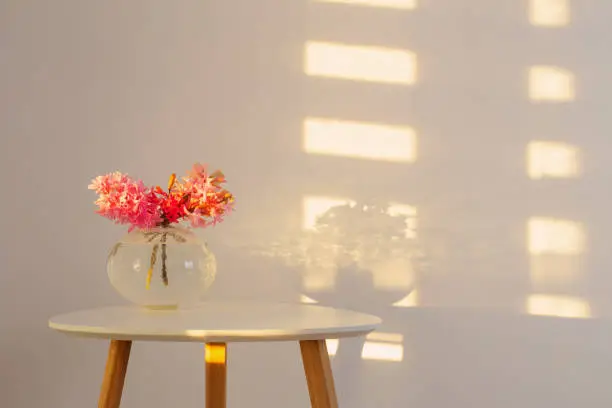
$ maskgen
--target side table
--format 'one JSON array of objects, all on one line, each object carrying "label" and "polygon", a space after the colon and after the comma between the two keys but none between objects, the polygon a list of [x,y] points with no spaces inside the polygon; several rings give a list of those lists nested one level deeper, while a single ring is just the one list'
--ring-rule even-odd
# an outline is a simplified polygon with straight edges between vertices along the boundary
[{"label": "side table", "polygon": [[96,338],[109,339],[110,344],[99,401],[98,408],[119,408],[132,342],[141,341],[199,342],[205,344],[206,408],[226,408],[227,342],[299,341],[302,359],[312,408],[337,408],[338,406],[325,339],[361,336],[373,331],[382,321],[377,317],[349,311],[310,305],[279,303],[221,302],[204,304],[192,309],[164,310],[151,310],[134,306],[100,308],[75,312],[54,317],[49,322],[50,328],[72,335]]}]

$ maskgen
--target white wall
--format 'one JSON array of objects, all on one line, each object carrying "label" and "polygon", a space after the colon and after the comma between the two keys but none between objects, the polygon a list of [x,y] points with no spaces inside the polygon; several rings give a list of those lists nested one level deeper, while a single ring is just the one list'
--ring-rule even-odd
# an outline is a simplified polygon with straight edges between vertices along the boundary
[{"label": "white wall", "polygon": [[[611,404],[611,326],[609,234],[612,218],[609,206],[611,129],[605,112],[610,92],[610,3],[592,0],[571,1],[568,24],[558,27],[533,26],[528,19],[528,0],[421,0],[413,10],[316,3],[311,0],[176,1],[0,0],[0,198],[0,394],[5,407],[78,407],[95,405],[106,351],[105,342],[70,339],[47,330],[46,319],[57,312],[122,302],[109,286],[104,267],[107,250],[125,231],[94,215],[87,181],[97,174],[120,169],[154,184],[200,160],[225,169],[238,201],[238,211],[225,223],[204,235],[218,255],[220,275],[210,297],[247,297],[297,301],[303,293],[322,303],[355,308],[380,315],[392,344],[364,361],[362,341],[342,341],[333,362],[341,404],[346,407],[603,407]],[[308,196],[390,201],[416,207],[416,236],[426,262],[389,267],[375,276],[348,268],[321,291],[304,289],[304,270],[290,251],[287,262],[269,254],[270,242],[297,239],[302,221],[302,201]],[[202,346],[151,344],[135,345],[124,398],[124,407],[204,406]],[[231,346],[229,405],[251,407],[307,407],[308,401],[296,344]],[[303,122],[309,116],[413,127],[417,140],[416,161],[402,163],[304,153],[301,146]],[[307,76],[302,66],[306,41],[326,41],[412,50],[418,59],[415,84],[385,84]],[[555,66],[574,78],[573,95],[563,81],[543,86],[566,101],[533,101],[529,92],[529,66]],[[532,140],[559,143],[560,153],[548,150],[534,160],[548,160],[552,178],[531,179],[528,173],[527,147]],[[392,306],[414,292],[403,304],[413,307]]]}]

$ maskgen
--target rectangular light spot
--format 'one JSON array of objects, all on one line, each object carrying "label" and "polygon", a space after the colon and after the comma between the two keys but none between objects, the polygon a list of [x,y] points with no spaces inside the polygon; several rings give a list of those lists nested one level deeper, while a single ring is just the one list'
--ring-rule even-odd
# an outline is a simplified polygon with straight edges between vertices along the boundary
[{"label": "rectangular light spot", "polygon": [[569,0],[529,0],[529,20],[532,25],[546,27],[561,27],[569,25],[570,21],[570,7]]},{"label": "rectangular light spot", "polygon": [[366,341],[362,349],[362,359],[367,360],[374,360],[398,362],[403,361],[403,335],[395,333],[374,332],[366,335]]},{"label": "rectangular light spot", "polygon": [[580,161],[580,150],[575,146],[568,144],[559,142],[533,141],[528,144],[527,151],[527,172],[529,177],[534,180],[548,178],[576,178],[581,174]]},{"label": "rectangular light spot", "polygon": [[336,356],[339,345],[339,339],[327,339],[326,341],[326,345],[329,357],[330,356]]},{"label": "rectangular light spot", "polygon": [[591,318],[591,309],[589,303],[585,300],[577,297],[545,294],[535,294],[528,297],[526,304],[527,313],[532,315],[561,317],[566,318]]},{"label": "rectangular light spot", "polygon": [[300,294],[300,303],[307,304],[315,304],[319,303],[315,300],[307,296],[302,294],[301,296]]},{"label": "rectangular light spot", "polygon": [[417,5],[417,0],[314,0],[315,2],[324,3],[334,3],[351,5],[364,6],[383,8],[402,9],[407,10],[411,10],[416,9]]},{"label": "rectangular light spot", "polygon": [[310,41],[305,44],[305,65],[304,70],[307,75],[334,78],[357,81],[362,81],[406,85],[413,85],[417,79],[417,57],[413,52],[406,50],[369,46],[348,45],[339,43],[319,42]]},{"label": "rectangular light spot", "polygon": [[552,66],[532,66],[529,71],[529,96],[532,101],[537,102],[567,102],[575,99],[575,81],[573,73],[563,68]]},{"label": "rectangular light spot", "polygon": [[389,215],[394,216],[400,216],[405,217],[405,222],[406,226],[405,233],[405,237],[411,239],[416,238],[417,232],[417,208],[413,206],[405,204],[397,203],[391,203],[387,211]]},{"label": "rectangular light spot", "polygon": [[303,131],[303,150],[310,154],[315,154],[394,162],[412,162],[416,160],[416,133],[411,127],[394,126],[372,123],[337,120],[311,117],[305,119]]},{"label": "rectangular light spot", "polygon": [[551,218],[539,217],[531,217],[528,222],[527,240],[529,252],[533,255],[546,254],[580,254],[584,252],[586,244],[586,236],[583,224],[574,221]]},{"label": "rectangular light spot", "polygon": [[371,342],[369,341],[364,343],[361,356],[365,360],[374,360],[396,362],[401,362],[403,359],[403,344],[396,344],[377,342]]},{"label": "rectangular light spot", "polygon": [[411,291],[411,292],[401,299],[394,303],[393,304],[394,307],[415,307],[419,305],[419,299],[418,292],[416,289]]},{"label": "rectangular light spot", "polygon": [[313,196],[306,196],[303,200],[303,220],[302,225],[304,230],[312,230],[316,229],[317,222],[318,218],[334,207],[348,205],[355,205],[355,201],[348,199],[335,197]]}]

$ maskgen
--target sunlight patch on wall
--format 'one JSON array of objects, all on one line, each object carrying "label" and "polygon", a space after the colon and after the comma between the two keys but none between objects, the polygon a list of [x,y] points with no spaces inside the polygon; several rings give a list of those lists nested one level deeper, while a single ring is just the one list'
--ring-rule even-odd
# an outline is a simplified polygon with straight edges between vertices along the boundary
[{"label": "sunlight patch on wall", "polygon": [[419,305],[419,297],[417,289],[413,290],[407,295],[403,298],[393,304],[394,307],[403,307],[401,308],[415,307]]},{"label": "sunlight patch on wall", "polygon": [[362,349],[361,357],[365,360],[373,360],[397,362],[401,362],[403,359],[403,338],[402,334],[373,332],[368,335]]},{"label": "sunlight patch on wall", "polygon": [[339,346],[339,339],[326,339],[326,345],[329,357],[330,356],[335,356],[337,353]]},{"label": "sunlight patch on wall", "polygon": [[527,240],[529,252],[533,255],[544,254],[557,254],[576,255],[584,252],[586,244],[586,234],[582,223],[573,221],[553,218],[537,217],[533,217],[528,220],[527,236]]},{"label": "sunlight patch on wall", "polygon": [[336,78],[349,80],[409,85],[414,84],[417,79],[417,58],[415,53],[406,50],[369,46],[348,45],[339,43],[319,42],[306,42],[305,49],[305,65],[304,70],[307,75]]},{"label": "sunlight patch on wall", "polygon": [[316,304],[319,302],[307,296],[302,294],[301,296],[300,294],[300,303],[307,304]]},{"label": "sunlight patch on wall", "polygon": [[317,222],[317,219],[333,207],[347,205],[356,205],[355,201],[345,198],[318,196],[306,196],[303,200],[303,209],[302,226],[304,230],[314,230]]},{"label": "sunlight patch on wall", "polygon": [[336,284],[337,268],[332,266],[317,265],[313,267],[305,267],[302,274],[302,285],[305,290],[313,292],[324,292],[333,290]]},{"label": "sunlight patch on wall", "polygon": [[416,132],[410,127],[391,126],[380,124],[317,118],[310,117],[304,120],[303,129],[303,148],[306,153],[395,162],[413,162],[416,158]]},{"label": "sunlight patch on wall", "polygon": [[334,3],[374,7],[399,9],[412,10],[417,7],[417,0],[314,0],[315,2],[324,3]]},{"label": "sunlight patch on wall", "polygon": [[569,0],[530,0],[529,5],[529,20],[532,25],[546,27],[560,27],[569,25],[570,21],[570,7]]},{"label": "sunlight patch on wall", "polygon": [[417,234],[417,208],[414,206],[398,203],[391,203],[387,212],[390,216],[401,216],[405,217],[405,222],[406,226],[405,235],[406,238],[412,239],[416,238]]},{"label": "sunlight patch on wall", "polygon": [[539,102],[565,102],[575,100],[575,81],[573,73],[563,68],[552,66],[532,66],[529,71],[529,96],[532,101]]},{"label": "sunlight patch on wall", "polygon": [[379,256],[377,260],[369,263],[369,266],[372,273],[373,285],[376,289],[383,290],[407,290],[413,287],[415,273],[413,264],[413,260],[407,257]]},{"label": "sunlight patch on wall", "polygon": [[585,300],[577,297],[556,295],[540,294],[535,294],[528,297],[526,304],[527,312],[532,315],[561,317],[566,318],[591,318],[591,309],[589,303]]},{"label": "sunlight patch on wall", "polygon": [[527,151],[527,170],[528,176],[532,179],[555,178],[575,178],[579,176],[581,172],[580,163],[580,152],[577,147],[569,144],[559,142],[533,141],[528,144]]}]

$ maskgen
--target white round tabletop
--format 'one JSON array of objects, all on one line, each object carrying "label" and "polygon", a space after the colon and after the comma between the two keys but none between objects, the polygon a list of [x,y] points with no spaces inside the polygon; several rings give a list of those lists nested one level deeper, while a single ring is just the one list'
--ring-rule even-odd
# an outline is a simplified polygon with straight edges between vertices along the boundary
[{"label": "white round tabletop", "polygon": [[180,341],[193,342],[231,342],[297,340],[309,340],[360,336],[373,331],[382,321],[374,316],[350,311],[310,305],[280,303],[210,302],[191,309],[163,310],[154,310],[133,306],[110,307],[79,311],[54,317],[48,322],[51,328],[64,333],[87,337],[121,340]]}]

